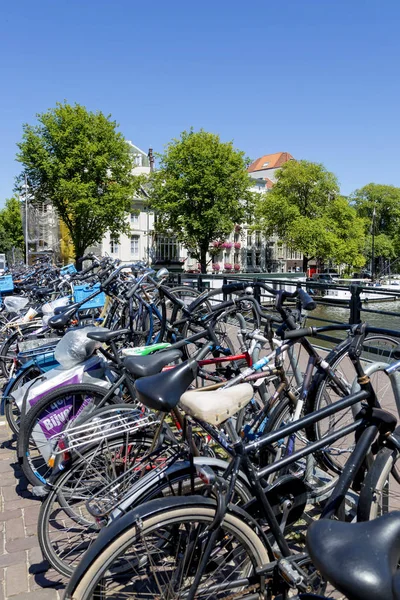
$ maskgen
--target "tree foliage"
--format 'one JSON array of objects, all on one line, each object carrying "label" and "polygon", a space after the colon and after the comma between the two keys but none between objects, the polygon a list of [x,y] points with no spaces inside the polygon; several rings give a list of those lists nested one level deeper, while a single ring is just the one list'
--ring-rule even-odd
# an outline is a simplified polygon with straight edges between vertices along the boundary
[{"label": "tree foliage", "polygon": [[277,181],[272,190],[262,196],[257,206],[258,228],[262,227],[269,236],[274,233],[292,249],[303,253],[303,271],[307,270],[308,261],[313,258],[324,260],[329,259],[337,263],[348,263],[360,267],[365,261],[362,255],[364,243],[364,221],[358,217],[354,208],[350,206],[347,200],[339,195],[339,185],[334,174],[326,170],[323,165],[302,160],[288,162],[277,172]]},{"label": "tree foliage", "polygon": [[172,140],[167,147],[165,153],[159,156],[159,170],[152,175],[150,189],[150,204],[157,214],[156,229],[160,232],[172,232],[201,264],[202,272],[206,272],[207,252],[211,241],[222,238],[231,232],[235,224],[242,221],[251,204],[253,195],[249,191],[251,182],[246,169],[248,162],[241,151],[236,150],[231,143],[221,143],[219,136],[202,130],[196,132],[192,130],[183,132],[179,139]]},{"label": "tree foliage", "polygon": [[374,231],[375,239],[375,257],[380,257],[386,259],[394,257],[400,253],[400,188],[394,186],[370,183],[362,188],[355,191],[351,196],[351,200],[359,215],[364,218],[367,237],[366,254],[371,257],[372,241],[372,232],[373,214],[375,209],[375,227]]},{"label": "tree foliage", "polygon": [[[34,202],[51,201],[69,231],[77,257],[83,255],[86,248],[102,239],[107,230],[114,235],[127,231],[126,214],[130,209],[134,192],[141,184],[140,178],[132,176],[132,159],[129,148],[121,133],[117,132],[117,123],[100,112],[90,112],[83,106],[58,103],[55,108],[37,115],[37,125],[25,124],[17,158],[22,164],[28,179]],[[21,185],[23,178],[22,174],[18,180]]]},{"label": "tree foliage", "polygon": [[0,210],[0,252],[4,253],[7,252],[13,248],[23,250],[24,246],[24,239],[21,215],[20,203],[18,199],[14,197],[6,200],[4,209]]}]

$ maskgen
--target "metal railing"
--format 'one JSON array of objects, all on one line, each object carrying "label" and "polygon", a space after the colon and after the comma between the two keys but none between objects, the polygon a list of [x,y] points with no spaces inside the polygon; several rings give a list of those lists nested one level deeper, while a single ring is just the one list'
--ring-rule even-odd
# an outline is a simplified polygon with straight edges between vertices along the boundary
[{"label": "metal railing", "polygon": [[[175,284],[192,286],[200,291],[221,287],[225,283],[236,281],[260,281],[277,288],[292,291],[299,285],[311,294],[318,307],[325,307],[328,316],[324,315],[324,310],[318,310],[308,314],[308,322],[315,325],[348,323],[354,324],[369,320],[367,315],[371,315],[376,326],[397,331],[400,337],[400,281],[398,290],[383,289],[369,285],[361,285],[352,283],[348,285],[329,283],[319,283],[312,280],[301,281],[298,273],[284,274],[268,274],[250,273],[235,275],[189,274],[184,273],[171,274],[170,281]],[[381,308],[373,308],[373,303],[382,301],[389,302],[399,302],[399,310],[385,310]],[[273,297],[263,292],[258,298],[263,305],[273,310]],[[327,336],[320,337],[331,343],[338,343],[342,338]],[[342,310],[335,311],[335,318],[329,315],[329,307]],[[221,300],[227,300],[221,289]],[[387,327],[388,318],[393,327]]]}]

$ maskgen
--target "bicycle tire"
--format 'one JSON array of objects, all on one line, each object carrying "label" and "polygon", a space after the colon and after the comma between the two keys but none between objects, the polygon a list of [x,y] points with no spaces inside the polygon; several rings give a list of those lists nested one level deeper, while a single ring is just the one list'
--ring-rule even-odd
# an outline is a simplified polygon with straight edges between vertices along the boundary
[{"label": "bicycle tire", "polygon": [[[169,499],[157,501],[159,510],[155,510],[155,503],[151,502],[142,506],[138,513],[140,527],[130,514],[124,523],[117,521],[109,527],[108,536],[99,536],[90,552],[86,554],[70,580],[66,592],[66,598],[77,600],[88,600],[99,593],[99,581],[105,582],[104,575],[112,576],[112,566],[115,561],[115,568],[126,577],[127,568],[123,566],[123,556],[134,543],[137,547],[145,535],[150,540],[152,535],[157,538],[162,534],[165,541],[158,548],[159,552],[168,551],[168,544],[174,532],[180,536],[179,541],[188,533],[193,532],[197,524],[198,531],[203,531],[212,524],[215,514],[215,503],[198,496],[192,496],[185,507],[180,501],[173,503]],[[227,582],[231,574],[233,579],[232,584],[241,575],[249,576],[259,567],[269,562],[267,550],[256,532],[241,519],[231,512],[227,512],[221,525],[218,542],[223,551],[229,542],[232,548],[235,541],[235,554],[230,550],[225,558],[230,557],[231,563],[240,558],[242,572],[238,573],[237,567],[232,564],[226,567],[231,571],[228,575],[222,570],[226,589],[221,594],[210,593],[209,586],[203,585],[205,596],[197,591],[195,595],[196,599],[212,597],[216,600],[225,597],[229,588]],[[141,589],[145,586],[151,586],[157,570],[153,568],[150,573],[145,561],[147,542],[141,552],[141,561],[136,562],[140,571],[141,563],[147,571],[146,577],[138,583]],[[193,572],[200,555],[192,551],[189,556],[179,554],[177,568],[182,569],[183,561],[188,560]],[[210,574],[213,563],[220,567],[223,563],[215,558],[219,549],[217,545],[213,550],[213,561],[207,563],[208,569],[203,570],[206,577]],[[181,597],[181,592],[185,593],[185,586],[183,578],[179,578],[179,592],[173,595],[171,587],[168,582],[168,587],[171,593],[168,597],[175,600]],[[107,596],[105,590],[100,591],[102,598],[119,598],[126,597],[121,589]],[[156,564],[157,559],[154,549],[158,546],[152,545],[151,564]],[[190,588],[193,578],[188,573],[186,577]],[[130,560],[129,572],[133,575],[133,564]],[[158,593],[162,592],[160,584],[156,582]],[[121,525],[126,523],[126,528],[120,532]],[[154,587],[148,597],[154,597]],[[135,597],[131,591],[129,597],[133,600]],[[168,574],[164,569],[164,581]],[[191,544],[197,544],[197,538]]]},{"label": "bicycle tire", "polygon": [[361,521],[372,520],[390,511],[399,510],[400,504],[400,486],[397,480],[393,475],[392,471],[396,469],[396,464],[399,459],[400,454],[398,450],[387,447],[383,447],[379,451],[373,463],[367,473],[360,494],[357,513],[357,520]]},{"label": "bicycle tire", "polygon": [[[345,395],[343,393],[339,394],[336,390],[332,389],[331,380],[325,372],[317,372],[313,379],[304,410],[306,414],[316,411],[326,403],[331,403]],[[348,387],[348,393],[350,393],[351,386],[356,375],[350,360],[346,361],[351,340],[347,339],[332,350],[325,359],[331,369],[335,371]],[[313,425],[306,428],[307,438],[311,441],[318,441],[326,434],[332,431],[332,424],[342,426],[348,423],[353,418],[351,408],[335,414],[331,417],[320,421]],[[336,451],[338,456],[351,452],[351,445],[346,448],[346,440],[344,437],[340,443],[335,442],[335,450],[321,451],[317,452],[315,456],[321,466],[340,475],[344,462],[334,458]],[[380,342],[388,345],[389,356],[385,356],[384,361],[390,362],[392,353],[399,345],[399,340],[384,335],[372,334],[365,339],[364,348],[370,348],[366,343],[371,342],[376,344]],[[379,358],[378,349],[374,354],[363,352],[364,360],[370,360],[369,355],[376,356],[375,361]],[[373,375],[371,379],[374,385]],[[353,440],[352,435],[348,438]]]},{"label": "bicycle tire", "polygon": [[[85,551],[91,546],[100,531],[90,522],[85,523],[69,515],[60,501],[60,492],[63,486],[68,483],[68,479],[74,476],[64,472],[56,483],[55,487],[46,498],[42,504],[38,519],[38,538],[43,555],[54,568],[62,575],[70,577]],[[138,490],[133,501],[128,507],[125,500],[123,511],[132,510],[148,501],[158,498],[183,496],[192,493],[191,467],[184,462],[182,467],[163,480],[142,491]],[[235,486],[237,499],[241,505],[251,500],[252,495],[247,483],[238,476]],[[199,494],[205,484],[196,475],[193,482],[195,494]],[[212,470],[220,476],[226,469],[221,466],[220,468],[211,462]],[[62,535],[65,529],[67,548],[63,549],[62,544]],[[78,502],[78,513],[81,510]],[[71,548],[75,540],[76,546]],[[72,538],[69,530],[72,529]],[[72,524],[69,528],[68,523]]]},{"label": "bicycle tire", "polygon": [[5,387],[7,389],[7,396],[3,395],[4,407],[4,413],[8,424],[13,433],[17,435],[19,434],[21,413],[18,407],[11,396],[11,393],[33,379],[41,375],[42,371],[36,364],[34,364],[18,373],[10,387],[8,382]]},{"label": "bicycle tire", "polygon": [[[186,286],[178,286],[171,288],[171,291],[176,297],[185,302],[186,308],[189,308],[190,304],[204,293],[205,298],[201,304],[196,308],[195,313],[205,315],[210,313],[212,309],[211,303],[206,296],[207,292],[201,292],[197,289]],[[167,308],[167,318],[170,322],[170,326],[167,330],[167,341],[173,343],[177,340],[174,331],[178,331],[180,335],[182,335],[182,331],[187,319],[187,315],[182,312],[181,306],[177,304],[173,304],[172,309],[169,315],[169,304],[171,301],[165,297],[165,300]],[[185,301],[185,298],[190,298],[191,302]]]},{"label": "bicycle tire", "polygon": [[[50,474],[51,470],[46,461],[40,454],[35,460],[30,449],[33,430],[40,420],[45,418],[47,414],[51,413],[50,407],[56,403],[59,409],[64,401],[64,408],[70,407],[70,401],[66,400],[72,396],[85,396],[89,395],[96,398],[95,403],[101,403],[109,390],[105,388],[91,384],[72,384],[74,385],[64,386],[47,394],[42,398],[28,411],[24,417],[17,444],[17,454],[19,459],[22,464],[22,469],[29,482],[33,485],[43,485],[47,481],[46,477]],[[118,397],[114,396],[107,401],[111,404],[121,402]],[[79,410],[82,404],[73,404],[72,413]],[[71,411],[66,414],[69,420]]]},{"label": "bicycle tire", "polygon": [[[231,354],[235,354],[238,350],[238,343],[235,338],[242,325],[235,315],[241,312],[234,307],[222,311],[221,313],[216,313],[213,323],[214,331],[218,341],[219,345],[223,348],[229,349]],[[208,340],[206,331],[203,337],[194,344],[188,344],[182,347],[183,356],[188,360],[198,351],[199,347],[203,346]],[[186,339],[199,332],[204,328],[200,325],[187,320],[182,330],[182,336]],[[259,316],[252,308],[253,321],[248,320],[249,326],[252,330],[259,327]],[[214,356],[218,356],[222,353],[218,350],[211,353]]]},{"label": "bicycle tire", "polygon": [[19,330],[14,331],[8,336],[6,338],[0,346],[0,372],[3,377],[9,378],[10,376],[13,363],[17,353],[11,348],[24,338],[24,333],[38,328],[38,324],[28,324],[19,326]]},{"label": "bicycle tire", "polygon": [[[86,502],[95,494],[115,480],[117,472],[109,468],[103,445],[99,454],[99,447],[88,448],[82,452],[80,456],[76,457],[71,467],[66,471],[62,471],[54,484],[53,488],[42,503],[38,519],[38,538],[43,555],[56,570],[63,575],[70,576],[78,563],[82,555],[90,546],[96,538],[100,529],[94,517],[87,511]],[[128,445],[127,451],[123,451],[124,459],[130,462],[128,454],[134,453],[135,461],[143,459],[138,450],[142,448],[146,455],[153,443],[153,438],[150,433],[142,432],[131,436],[112,439],[106,448],[112,452],[119,452]],[[132,484],[127,482],[122,489],[128,488]],[[123,493],[120,483],[118,492]],[[97,469],[102,469],[101,473],[96,474]]]}]

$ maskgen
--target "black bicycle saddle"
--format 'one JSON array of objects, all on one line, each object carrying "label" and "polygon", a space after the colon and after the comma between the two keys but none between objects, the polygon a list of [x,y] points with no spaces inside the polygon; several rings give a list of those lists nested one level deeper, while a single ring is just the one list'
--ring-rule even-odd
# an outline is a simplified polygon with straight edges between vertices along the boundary
[{"label": "black bicycle saddle", "polygon": [[79,308],[79,304],[74,304],[70,306],[61,314],[57,314],[49,319],[48,322],[49,327],[57,330],[62,329],[66,326],[76,313]]},{"label": "black bicycle saddle", "polygon": [[197,362],[194,360],[190,360],[180,365],[167,371],[139,379],[135,383],[138,400],[143,403],[146,407],[159,411],[168,412],[178,404],[181,396],[187,389],[195,377],[197,372]]},{"label": "black bicycle saddle", "polygon": [[103,343],[109,342],[121,338],[125,337],[131,331],[128,329],[123,329],[111,331],[106,328],[99,327],[97,331],[93,331],[87,334],[87,337],[93,340]]},{"label": "black bicycle saddle", "polygon": [[307,533],[307,545],[310,556],[314,564],[324,577],[350,600],[398,600],[399,596],[395,596],[392,587],[400,556],[400,512],[392,512],[370,522],[348,523],[322,519],[311,524]]},{"label": "black bicycle saddle", "polygon": [[129,356],[123,359],[123,363],[130,374],[137,378],[147,377],[159,373],[163,367],[181,358],[182,354],[180,350],[171,349],[173,350],[167,350],[154,354],[143,356]]}]

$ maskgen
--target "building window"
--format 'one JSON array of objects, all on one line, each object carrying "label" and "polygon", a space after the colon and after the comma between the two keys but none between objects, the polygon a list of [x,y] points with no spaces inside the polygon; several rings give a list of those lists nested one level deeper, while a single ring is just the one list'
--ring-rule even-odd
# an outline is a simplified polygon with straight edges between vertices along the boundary
[{"label": "building window", "polygon": [[252,246],[252,237],[251,233],[248,233],[247,236],[247,246],[250,247]]},{"label": "building window", "polygon": [[246,263],[248,267],[252,267],[253,263],[252,250],[250,249],[251,250],[247,250],[246,259]]},{"label": "building window", "polygon": [[119,250],[119,240],[115,238],[111,238],[110,241],[110,248],[111,254],[118,254]]},{"label": "building window", "polygon": [[136,228],[138,228],[139,224],[139,214],[130,213],[130,221],[131,227]]},{"label": "building window", "polygon": [[139,257],[139,241],[140,239],[138,235],[132,235],[131,238],[131,256],[135,257]]},{"label": "building window", "polygon": [[157,236],[156,243],[156,258],[164,260],[175,260],[179,259],[180,248],[175,236]]},{"label": "building window", "polygon": [[260,231],[256,231],[255,234],[255,244],[257,248],[260,248],[261,246],[262,240],[261,233]]}]

